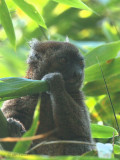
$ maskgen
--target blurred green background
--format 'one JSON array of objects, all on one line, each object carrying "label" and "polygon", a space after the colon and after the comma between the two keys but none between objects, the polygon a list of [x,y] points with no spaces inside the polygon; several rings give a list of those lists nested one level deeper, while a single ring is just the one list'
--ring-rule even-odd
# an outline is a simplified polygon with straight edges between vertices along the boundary
[{"label": "blurred green background", "polygon": [[15,50],[10,43],[0,22],[0,78],[7,77],[24,77],[27,67],[26,60],[30,49],[29,45],[29,41],[33,38],[37,38],[40,40],[50,40],[65,41],[67,35],[69,38],[71,43],[75,44],[86,58],[85,80],[83,89],[85,93],[86,103],[89,109],[91,116],[91,121],[96,123],[108,125],[116,128],[113,112],[106,92],[102,74],[96,58],[96,54],[99,57],[110,93],[115,110],[116,114],[119,123],[120,125],[120,58],[120,40],[120,0],[83,0],[84,3],[96,12],[96,13],[86,10],[76,9],[64,4],[57,3],[53,1],[49,0],[25,0],[35,6],[35,7],[43,17],[46,23],[47,29],[44,29],[31,19],[14,3],[10,0],[6,0],[6,3],[9,9],[14,27],[15,31],[17,46]]}]

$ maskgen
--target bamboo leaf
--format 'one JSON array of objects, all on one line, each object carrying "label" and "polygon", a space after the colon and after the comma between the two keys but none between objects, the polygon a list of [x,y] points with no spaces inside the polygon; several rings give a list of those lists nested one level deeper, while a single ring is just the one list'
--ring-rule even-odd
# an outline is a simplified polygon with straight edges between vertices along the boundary
[{"label": "bamboo leaf", "polygon": [[48,83],[44,81],[38,80],[32,80],[24,78],[19,78],[11,77],[9,78],[4,78],[0,79],[0,81],[3,81],[1,82],[0,83],[0,100],[3,100],[15,98],[27,95],[31,95],[37,93],[44,92],[42,91],[47,91],[48,89]]},{"label": "bamboo leaf", "polygon": [[[1,151],[0,149],[0,155],[5,157],[9,159],[6,160],[10,159],[8,160],[50,160],[49,157],[42,156],[38,155],[32,155],[22,154],[11,152],[5,151]],[[51,160],[53,160],[52,158]]]},{"label": "bamboo leaf", "polygon": [[[40,109],[40,99],[39,99],[34,113],[32,126],[31,127],[22,137],[29,137],[35,135],[36,131],[38,127],[39,122],[38,124],[39,119]],[[27,151],[31,144],[32,140],[30,141],[26,141],[22,142],[22,141],[17,142],[17,143],[14,148],[13,151],[14,152],[21,153],[25,153]]]},{"label": "bamboo leaf", "polygon": [[115,154],[119,154],[120,156],[120,145],[118,145],[114,144],[114,152]]},{"label": "bamboo leaf", "polygon": [[65,4],[75,8],[78,8],[88,10],[94,12],[93,10],[81,1],[79,0],[52,0],[56,2]]},{"label": "bamboo leaf", "polygon": [[100,62],[101,63],[105,62],[116,57],[120,49],[120,41],[118,41],[114,42],[105,44],[102,45],[97,47],[91,51],[87,54],[85,56],[86,68],[93,65],[97,64],[98,62],[96,57],[98,57],[98,58]]},{"label": "bamboo leaf", "polygon": [[110,138],[114,136],[112,135],[117,136],[118,136],[118,134],[117,130],[111,127],[107,126],[100,125],[96,124],[91,124],[92,136],[94,138]]},{"label": "bamboo leaf", "polygon": [[[115,58],[117,59],[113,59],[109,60],[106,62],[102,64],[101,64],[105,77],[106,78],[114,76],[119,74],[120,73],[119,69],[120,71],[120,58]],[[103,79],[100,68],[99,64],[94,64],[96,65],[93,65],[85,69],[85,81],[89,82],[92,81]]]},{"label": "bamboo leaf", "polygon": [[1,23],[4,28],[7,35],[10,41],[10,42],[15,49],[15,40],[16,42],[15,34],[12,22],[11,17],[6,4],[4,0],[0,0],[0,17]]},{"label": "bamboo leaf", "polygon": [[32,4],[28,3],[24,0],[12,0],[15,1],[13,2],[17,4],[16,5],[20,7],[26,14],[38,24],[44,28],[46,29],[47,27],[46,26],[43,18]]}]

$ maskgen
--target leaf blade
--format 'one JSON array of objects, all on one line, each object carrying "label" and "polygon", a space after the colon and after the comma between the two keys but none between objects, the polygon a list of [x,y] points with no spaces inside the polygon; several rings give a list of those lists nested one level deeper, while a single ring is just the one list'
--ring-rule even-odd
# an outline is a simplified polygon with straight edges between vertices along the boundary
[{"label": "leaf blade", "polygon": [[[120,63],[120,58],[115,58],[117,59],[112,59],[102,64],[101,64],[103,72],[105,76],[105,78],[108,78],[119,74],[120,73],[119,71],[120,65],[119,61]],[[94,64],[96,65],[93,65],[85,69],[85,81],[89,82],[92,81],[103,79],[100,68],[99,64]]]},{"label": "leaf blade", "polygon": [[[22,137],[29,137],[35,135],[36,132],[38,127],[39,122],[38,124],[40,112],[40,99],[39,99],[34,113],[33,120],[32,124],[30,128]],[[25,153],[27,151],[31,144],[32,140],[28,140],[30,141],[26,141],[22,142],[23,141],[18,141],[13,150],[13,152],[21,153]]]},{"label": "leaf blade", "polygon": [[98,62],[96,58],[97,56],[100,62],[101,63],[106,62],[108,60],[115,58],[117,56],[118,52],[120,49],[120,41],[117,41],[115,42],[104,44],[102,45],[97,47],[91,51],[86,54],[85,56],[86,68],[93,65],[97,64]]},{"label": "leaf blade", "polygon": [[65,4],[75,8],[78,8],[88,10],[94,12],[93,10],[81,1],[79,0],[71,0],[73,1],[69,0],[53,0],[53,1]]},{"label": "leaf blade", "polygon": [[114,136],[112,135],[117,136],[118,136],[118,134],[117,130],[111,127],[107,126],[100,125],[96,124],[91,124],[92,136],[94,138],[110,138]]},{"label": "leaf blade", "polygon": [[46,26],[43,18],[35,8],[32,4],[25,2],[27,1],[21,0],[13,0],[15,4],[21,8],[26,14],[38,24],[44,28],[47,29],[47,27]]},{"label": "leaf blade", "polygon": [[1,78],[0,81],[3,81],[1,82],[0,83],[0,100],[3,100],[10,99],[23,96],[28,95],[29,95],[45,91],[48,89],[48,83],[44,81],[38,80],[32,80],[24,78],[8,77],[10,78]]},{"label": "leaf blade", "polygon": [[[98,80],[86,83],[84,87],[83,86],[83,90],[87,96],[93,96],[106,95],[107,93],[105,86],[105,84],[103,80],[102,78],[102,80]],[[106,80],[109,91],[111,94],[114,93],[116,93],[120,91],[120,84],[119,86],[120,82],[120,73],[119,75],[115,75],[115,76],[107,78]]]},{"label": "leaf blade", "polygon": [[4,28],[9,40],[10,40],[11,45],[15,48],[16,39],[14,30],[13,25],[9,11],[6,4],[4,0],[0,0],[0,17],[1,23]]}]

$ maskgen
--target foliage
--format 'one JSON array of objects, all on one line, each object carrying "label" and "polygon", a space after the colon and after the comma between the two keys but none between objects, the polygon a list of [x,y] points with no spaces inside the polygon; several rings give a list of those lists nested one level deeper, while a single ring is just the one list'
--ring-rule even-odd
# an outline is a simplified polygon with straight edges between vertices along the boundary
[{"label": "foliage", "polygon": [[0,101],[7,100],[7,99],[11,99],[23,96],[30,95],[41,92],[44,92],[48,90],[48,85],[47,83],[40,80],[32,80],[24,78],[19,78],[12,77],[8,78],[1,78],[0,81],[1,81],[0,83],[1,87],[0,92]]},{"label": "foliage", "polygon": [[1,0],[0,5],[0,16],[1,22],[6,32],[6,33],[8,36],[12,45],[14,46],[15,44],[15,33],[13,27],[12,21],[10,15],[6,4],[4,0]]},{"label": "foliage", "polygon": [[[40,108],[40,99],[38,99],[38,101],[34,114],[33,118],[33,122],[30,128],[23,136],[23,137],[27,137],[34,136],[37,130],[39,122]],[[13,152],[24,153],[28,150],[32,142],[32,140],[28,141],[25,141],[24,143],[20,141],[16,144],[13,150]]]},{"label": "foliage", "polygon": [[0,151],[0,155],[7,157],[12,158],[12,160],[22,160],[20,159],[25,160],[27,159],[32,160],[60,160],[60,159],[65,160],[87,160],[85,159],[94,160],[119,160],[114,158],[110,159],[104,158],[100,159],[102,158],[92,157],[87,157],[73,156],[63,156],[53,157],[49,157],[50,158],[48,159],[48,157],[45,156],[31,155],[20,154],[12,153],[11,155],[11,152],[4,151]]},{"label": "foliage", "polygon": [[[119,132],[116,125],[114,115],[108,97],[98,61],[99,60],[105,77],[115,111],[118,122],[120,124],[119,106],[120,102],[120,74],[119,70],[120,66],[120,53],[119,55],[120,48],[119,31],[120,25],[119,20],[120,8],[119,10],[120,0],[82,0],[84,1],[76,0],[67,1],[69,0],[48,0],[44,1],[36,0],[12,0],[14,1],[6,0],[0,0],[0,54],[0,78],[9,77],[22,77],[25,75],[26,65],[26,58],[28,54],[29,47],[27,42],[33,38],[37,38],[41,40],[47,40],[45,39],[65,41],[66,34],[70,38],[70,42],[76,45],[84,55],[86,63],[85,74],[85,81],[83,89],[86,96],[86,102],[90,112],[92,122],[97,124],[91,124],[92,132],[93,137],[97,139],[97,141],[105,143],[113,136],[117,136],[114,139],[114,149],[115,157],[120,157],[120,151],[119,138],[117,138]],[[38,92],[35,87],[38,82],[40,86],[40,82],[27,80],[20,78],[10,78],[5,82],[6,79],[1,79],[0,84],[0,97],[6,99],[12,98],[16,95],[19,96],[36,92]],[[50,157],[45,157],[33,155],[33,156],[22,155],[16,154],[3,151],[0,151],[0,156],[11,157],[17,159],[31,159],[35,156],[35,159],[50,159]],[[85,154],[85,157],[62,157],[62,159],[82,159],[87,158]],[[7,93],[13,93],[13,97],[9,97]],[[100,159],[97,157],[91,157],[92,160],[95,159]],[[61,159],[61,157],[54,157],[54,159]],[[11,49],[10,43],[14,47]],[[44,86],[47,83],[43,82]],[[16,45],[16,52],[14,49]],[[28,90],[25,89],[27,85]],[[8,36],[10,42],[7,39]],[[97,125],[101,124],[105,126]],[[91,156],[95,155],[91,153]]]}]

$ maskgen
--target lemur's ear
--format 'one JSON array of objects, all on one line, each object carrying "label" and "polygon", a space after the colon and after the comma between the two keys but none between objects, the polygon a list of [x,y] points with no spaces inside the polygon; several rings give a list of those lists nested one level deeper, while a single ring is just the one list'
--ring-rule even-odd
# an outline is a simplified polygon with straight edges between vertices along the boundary
[{"label": "lemur's ear", "polygon": [[47,51],[53,47],[54,48],[53,46],[55,42],[52,43],[51,41],[40,42],[40,41],[36,39],[31,39],[33,40],[29,42],[29,44],[31,48],[31,50],[33,50],[35,52],[40,54],[41,56],[45,54],[46,52]]},{"label": "lemur's ear", "polygon": [[37,51],[38,49],[39,51],[40,45],[42,42],[40,42],[40,41],[36,39],[32,39],[29,43],[29,45],[31,48],[32,49]]}]

